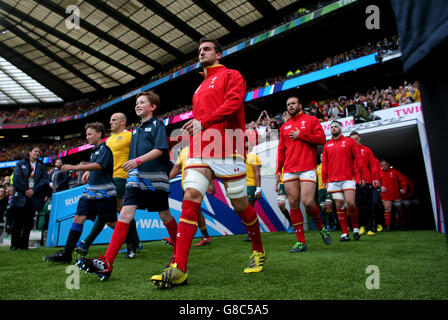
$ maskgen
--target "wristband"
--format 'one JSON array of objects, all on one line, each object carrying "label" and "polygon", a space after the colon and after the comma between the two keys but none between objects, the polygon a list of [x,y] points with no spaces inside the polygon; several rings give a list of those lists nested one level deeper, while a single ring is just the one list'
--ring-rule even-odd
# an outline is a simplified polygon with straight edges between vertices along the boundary
[{"label": "wristband", "polygon": [[137,165],[140,165],[142,162],[140,158],[136,158],[135,161],[136,159]]}]

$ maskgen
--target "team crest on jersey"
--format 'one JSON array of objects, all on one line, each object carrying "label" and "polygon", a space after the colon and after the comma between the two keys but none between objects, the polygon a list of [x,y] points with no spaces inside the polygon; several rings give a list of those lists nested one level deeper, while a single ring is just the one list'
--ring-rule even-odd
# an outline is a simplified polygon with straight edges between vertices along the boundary
[{"label": "team crest on jersey", "polygon": [[211,80],[211,84],[210,82],[209,88],[214,88],[215,83],[214,85],[214,83],[217,78],[217,76],[213,77]]},{"label": "team crest on jersey", "polygon": [[118,141],[122,140],[122,136],[120,136],[117,138],[117,142]]},{"label": "team crest on jersey", "polygon": [[289,125],[285,127],[284,126],[284,130],[287,130],[291,128],[292,126],[293,125]]},{"label": "team crest on jersey", "polygon": [[301,128],[299,129],[305,129],[306,127],[305,128],[306,121],[302,120],[301,123]]},{"label": "team crest on jersey", "polygon": [[327,147],[331,147],[335,144],[333,143],[329,144],[328,143]]},{"label": "team crest on jersey", "polygon": [[342,141],[341,147],[345,148],[346,144],[345,146],[346,142],[344,141]]},{"label": "team crest on jersey", "polygon": [[146,133],[147,132],[151,132],[152,130],[151,126],[150,128],[146,128],[144,129]]}]

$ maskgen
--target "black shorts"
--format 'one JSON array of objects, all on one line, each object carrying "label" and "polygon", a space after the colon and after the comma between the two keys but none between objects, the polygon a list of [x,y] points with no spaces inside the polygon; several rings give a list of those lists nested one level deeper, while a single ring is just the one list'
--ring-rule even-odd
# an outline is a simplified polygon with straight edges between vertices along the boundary
[{"label": "black shorts", "polygon": [[169,202],[168,197],[169,193],[164,191],[160,191],[142,190],[138,188],[135,187],[131,188],[126,188],[125,191],[123,206],[133,205],[137,205],[138,209],[145,210],[145,209],[149,212],[159,212],[164,211],[169,209]]},{"label": "black shorts", "polygon": [[76,215],[81,216],[86,216],[90,220],[94,221],[98,215],[98,219],[105,222],[113,222],[117,221],[117,197],[111,197],[99,199],[89,199],[82,197],[79,200],[77,208]]},{"label": "black shorts", "polygon": [[380,206],[382,205],[381,192],[381,188],[379,187],[374,187],[372,193],[372,202],[373,206]]},{"label": "black shorts", "polygon": [[372,207],[372,197],[373,187],[371,183],[367,183],[362,188],[358,183],[356,186],[356,205],[359,207],[368,208]]}]

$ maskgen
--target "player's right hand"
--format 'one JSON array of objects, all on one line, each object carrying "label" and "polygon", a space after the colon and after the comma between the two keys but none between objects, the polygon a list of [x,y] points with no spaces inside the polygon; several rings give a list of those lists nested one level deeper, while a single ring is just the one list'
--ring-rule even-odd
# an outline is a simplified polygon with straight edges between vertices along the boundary
[{"label": "player's right hand", "polygon": [[276,178],[275,191],[278,192],[279,186],[281,179],[281,173],[277,173],[276,176]]},{"label": "player's right hand", "polygon": [[91,172],[87,171],[83,173],[82,178],[82,183],[87,183],[88,179],[89,179],[90,173]]}]

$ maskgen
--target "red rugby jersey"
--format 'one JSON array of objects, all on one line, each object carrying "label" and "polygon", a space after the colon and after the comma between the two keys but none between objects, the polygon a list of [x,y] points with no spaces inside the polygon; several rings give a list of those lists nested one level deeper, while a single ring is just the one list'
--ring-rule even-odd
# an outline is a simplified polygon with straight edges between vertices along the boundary
[{"label": "red rugby jersey", "polygon": [[[290,118],[286,123],[281,126],[279,134],[279,142],[277,154],[277,164],[276,173],[281,173],[283,168],[285,173],[306,171],[316,169],[317,163],[317,145],[324,144],[326,140],[324,131],[319,121],[316,117],[302,113],[300,113]],[[293,141],[289,136],[289,132],[300,129],[299,139]]]},{"label": "red rugby jersey", "polygon": [[407,191],[407,184],[405,176],[398,170],[390,167],[387,171],[381,170],[381,178],[380,180],[382,188],[384,186],[387,190],[386,192],[382,192],[381,195],[382,200],[392,201],[401,199],[400,189]]},{"label": "red rugby jersey", "polygon": [[[361,145],[358,146],[360,151],[361,159],[366,170],[363,170],[364,174],[361,174],[361,178],[367,182],[365,183],[372,183],[372,180],[380,180],[379,177],[378,167],[373,153],[371,149],[368,147],[361,144]],[[360,183],[360,180],[357,179],[356,183]]]},{"label": "red rugby jersey", "polygon": [[359,147],[353,139],[342,135],[337,139],[332,139],[325,144],[323,149],[322,164],[322,178],[324,183],[339,181],[355,180],[360,181],[361,177],[366,175],[364,166],[361,157]]},{"label": "red rugby jersey", "polygon": [[201,122],[203,131],[194,135],[190,139],[190,157],[200,158],[201,157],[213,157],[218,158],[229,157],[235,154],[241,155],[244,161],[245,153],[244,139],[245,123],[244,100],[246,89],[246,82],[242,76],[238,71],[226,68],[225,66],[218,64],[207,68],[207,74],[193,96],[193,117]]}]

